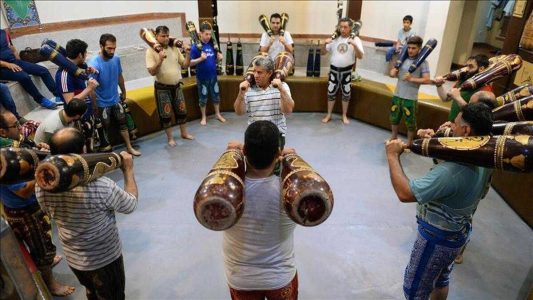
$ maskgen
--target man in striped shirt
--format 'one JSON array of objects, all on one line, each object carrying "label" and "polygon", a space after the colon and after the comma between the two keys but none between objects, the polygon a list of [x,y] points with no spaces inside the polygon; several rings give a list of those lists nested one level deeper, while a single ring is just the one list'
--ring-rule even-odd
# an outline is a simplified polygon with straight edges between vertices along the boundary
[{"label": "man in striped shirt", "polygon": [[248,114],[248,124],[261,120],[270,121],[276,125],[280,132],[280,146],[283,150],[287,128],[285,115],[292,113],[294,106],[294,102],[291,96],[289,85],[279,79],[272,79],[274,72],[274,61],[269,57],[262,57],[255,60],[254,65],[254,74],[255,84],[251,85],[247,80],[241,82],[239,93],[234,103],[234,108],[237,115]]},{"label": "man in striped shirt", "polygon": [[[69,265],[81,284],[85,286],[88,299],[125,299],[125,278],[121,244],[116,223],[115,212],[128,214],[134,211],[137,205],[138,192],[134,176],[132,156],[126,152],[120,152],[123,158],[122,167],[124,178],[124,189],[117,186],[115,182],[106,177],[101,177],[87,184],[62,193],[50,193],[36,187],[37,199],[43,211],[49,215],[57,224],[60,240]],[[83,153],[83,136],[80,131],[74,128],[64,128],[55,133],[50,140],[51,154]]]}]

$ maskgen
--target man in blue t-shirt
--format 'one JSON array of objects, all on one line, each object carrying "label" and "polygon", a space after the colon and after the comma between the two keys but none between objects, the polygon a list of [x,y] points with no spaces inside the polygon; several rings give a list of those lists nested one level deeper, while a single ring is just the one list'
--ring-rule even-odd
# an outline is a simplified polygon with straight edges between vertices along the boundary
[{"label": "man in blue t-shirt", "polygon": [[217,80],[217,62],[223,59],[222,54],[214,49],[214,47],[211,36],[212,36],[212,27],[208,22],[200,25],[200,41],[203,46],[199,50],[193,42],[190,54],[191,59],[190,64],[191,67],[196,66],[196,73],[199,98],[199,104],[202,114],[201,125],[206,125],[206,106],[208,94],[211,94],[211,98],[214,106],[216,117],[220,122],[225,122],[225,120],[220,113],[219,105],[220,101],[219,86]]},{"label": "man in blue t-shirt", "polygon": [[[95,91],[97,102],[99,116],[102,121],[104,129],[104,136],[100,137],[101,143],[100,147],[103,147],[102,143],[107,143],[107,136],[112,119],[120,125],[120,133],[124,141],[127,151],[131,154],[140,157],[141,153],[133,148],[130,140],[125,113],[121,104],[126,98],[126,92],[120,59],[115,53],[116,47],[116,38],[111,34],[102,34],[100,38],[100,50],[99,54],[92,57],[88,63],[92,67],[96,70],[92,76],[97,80],[99,85]],[[117,89],[117,84],[120,88],[123,97],[120,97]]]},{"label": "man in blue t-shirt", "polygon": [[31,95],[35,102],[48,109],[53,109],[57,106],[56,98],[48,99],[41,94],[33,82],[29,74],[39,76],[49,91],[57,97],[55,83],[47,68],[42,66],[21,60],[16,49],[12,43],[8,33],[4,30],[0,28],[0,80],[18,81],[26,92]]},{"label": "man in blue t-shirt", "polygon": [[[410,180],[405,174],[400,163],[400,156],[406,146],[398,139],[386,141],[386,151],[392,184],[400,202],[417,202],[417,213],[418,233],[411,255],[409,263],[405,271],[403,288],[405,297],[410,299],[432,299],[446,299],[448,292],[450,276],[454,264],[454,260],[467,241],[471,231],[473,214],[476,210],[480,200],[485,196],[489,186],[492,170],[473,165],[448,161],[437,165],[421,178]],[[463,107],[452,125],[454,136],[468,139],[471,135],[476,137],[469,142],[481,144],[488,141],[493,122],[492,110],[483,103],[471,103]]]}]

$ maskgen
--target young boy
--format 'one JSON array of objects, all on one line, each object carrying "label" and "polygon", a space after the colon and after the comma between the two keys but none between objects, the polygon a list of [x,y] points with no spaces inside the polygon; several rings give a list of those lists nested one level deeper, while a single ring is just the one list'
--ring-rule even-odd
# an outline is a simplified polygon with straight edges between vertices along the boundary
[{"label": "young boy", "polygon": [[200,40],[202,44],[201,52],[193,43],[190,54],[190,66],[196,66],[196,72],[199,100],[199,105],[201,110],[202,116],[200,124],[205,126],[207,121],[206,116],[206,107],[208,94],[211,94],[211,98],[214,106],[216,117],[220,122],[225,122],[225,120],[220,113],[219,104],[220,102],[219,87],[217,80],[216,66],[218,61],[223,59],[222,54],[216,51],[212,42],[211,43],[212,28],[210,24],[205,23],[200,26]]},{"label": "young boy", "polygon": [[413,17],[410,15],[406,15],[403,19],[403,28],[399,30],[397,40],[394,46],[388,49],[387,53],[386,54],[386,62],[390,62],[394,54],[400,52],[402,48],[406,43],[409,38],[410,37],[416,35],[414,31],[411,27],[413,21]]},{"label": "young boy", "polygon": [[419,36],[412,36],[407,42],[408,52],[408,56],[402,64],[399,69],[393,68],[390,72],[390,77],[398,77],[398,82],[392,100],[392,105],[390,114],[390,118],[392,130],[391,140],[397,139],[398,131],[398,125],[403,115],[405,115],[405,121],[408,131],[408,140],[407,144],[411,146],[416,130],[416,108],[419,88],[421,84],[431,84],[429,66],[426,60],[412,73],[408,72],[409,67],[417,58],[421,49],[423,41]]}]

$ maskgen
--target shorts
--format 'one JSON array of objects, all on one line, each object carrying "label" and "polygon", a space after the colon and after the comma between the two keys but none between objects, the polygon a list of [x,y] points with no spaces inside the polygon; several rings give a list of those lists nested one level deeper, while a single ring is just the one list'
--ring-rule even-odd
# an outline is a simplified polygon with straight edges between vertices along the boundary
[{"label": "shorts", "polygon": [[409,131],[416,131],[416,124],[417,100],[404,99],[393,95],[390,116],[390,121],[392,125],[398,125],[404,114],[405,116],[405,122],[406,126]]},{"label": "shorts", "polygon": [[218,104],[220,101],[220,96],[219,87],[216,76],[214,79],[203,81],[199,80],[198,79],[197,84],[199,99],[199,106],[201,107],[205,107],[207,103],[208,95],[209,93],[211,96],[211,98],[214,104]]}]

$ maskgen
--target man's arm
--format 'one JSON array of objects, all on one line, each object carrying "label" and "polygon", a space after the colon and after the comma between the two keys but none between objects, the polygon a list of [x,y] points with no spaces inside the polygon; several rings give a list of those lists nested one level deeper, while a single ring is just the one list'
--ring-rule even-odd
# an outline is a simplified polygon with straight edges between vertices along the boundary
[{"label": "man's arm", "polygon": [[[285,32],[285,34],[282,38],[282,36],[279,37],[280,41],[284,46],[285,51],[286,51],[292,54],[294,53],[294,50],[292,44],[294,43],[291,36],[289,32]],[[286,35],[286,39],[285,37]]]},{"label": "man's arm", "polygon": [[400,156],[403,151],[404,147],[403,143],[398,139],[394,140],[388,141],[386,143],[386,149],[387,159],[389,166],[391,182],[396,193],[400,201],[406,203],[412,202],[416,202],[416,199],[409,185],[409,180],[405,174],[401,165],[400,160]]},{"label": "man's arm", "polygon": [[35,190],[35,180],[33,180],[25,183],[25,185],[21,187],[16,189],[12,189],[12,192],[22,199],[27,200],[34,194]]},{"label": "man's arm", "polygon": [[447,96],[455,101],[458,105],[460,107],[466,106],[468,104],[462,97],[459,89],[457,88],[452,88],[447,94]]},{"label": "man's arm", "polygon": [[238,115],[242,115],[246,113],[245,95],[250,85],[248,81],[243,81],[239,86],[239,92],[236,99],[234,103],[234,109],[236,114]]},{"label": "man's arm", "polygon": [[5,62],[7,61],[0,61],[0,68],[5,68],[9,69],[14,72],[17,72],[22,71],[22,68],[19,66],[13,63]]},{"label": "man's arm", "polygon": [[202,52],[200,57],[199,57],[195,59],[191,59],[190,62],[190,66],[192,67],[197,65],[207,59],[207,54],[204,52]]},{"label": "man's arm", "polygon": [[154,76],[158,73],[161,66],[163,62],[166,57],[165,51],[164,50],[160,51],[157,55],[158,59],[154,59],[154,57],[152,57],[152,50],[148,49],[146,55],[146,59],[147,69],[150,75]]},{"label": "man's arm", "polygon": [[364,51],[362,43],[359,37],[356,36],[350,43],[353,45],[355,51],[355,55],[357,59],[362,59],[364,54]]},{"label": "man's arm", "polygon": [[421,78],[412,77],[410,73],[408,73],[404,75],[404,80],[421,85],[422,84],[431,84],[432,82],[432,80],[430,78],[430,74],[428,73],[423,73]]},{"label": "man's arm", "polygon": [[125,151],[123,151],[119,154],[122,156],[123,160],[122,165],[122,169],[124,177],[124,190],[129,193],[133,195],[136,198],[138,198],[138,191],[137,186],[134,175],[133,166],[133,159],[132,155]]},{"label": "man's arm", "polygon": [[439,97],[442,101],[447,102],[451,100],[448,97],[447,93],[442,85],[438,85],[437,88],[437,92],[439,96]]},{"label": "man's arm", "polygon": [[[90,96],[93,91],[95,90],[98,85],[98,83],[95,79],[91,78],[87,81],[87,86],[82,92],[75,96],[79,99],[84,99]],[[75,97],[74,92],[64,92],[62,95],[66,103],[68,103]]]},{"label": "man's arm", "polygon": [[15,46],[11,43],[9,43],[9,47],[13,53],[16,59],[19,60],[20,60],[19,52],[17,50]]},{"label": "man's arm", "polygon": [[181,63],[181,67],[183,68],[187,68],[189,67],[191,63],[190,54],[190,47],[184,45],[185,53],[185,58],[183,62]]},{"label": "man's arm", "polygon": [[274,37],[270,37],[266,32],[263,32],[261,37],[260,44],[260,52],[268,52],[270,47],[274,41]]},{"label": "man's arm", "polygon": [[293,100],[289,92],[284,88],[284,84],[279,79],[276,79],[272,80],[272,85],[277,84],[278,88],[280,92],[281,103],[280,104],[281,108],[281,112],[286,115],[291,114],[295,105]]},{"label": "man's arm", "polygon": [[124,78],[122,74],[120,74],[118,80],[119,87],[121,91],[122,95],[122,100],[126,99],[126,93],[125,82]]}]

